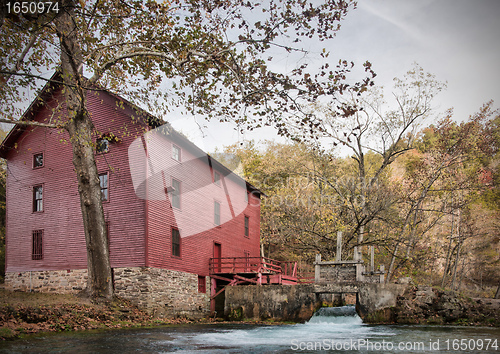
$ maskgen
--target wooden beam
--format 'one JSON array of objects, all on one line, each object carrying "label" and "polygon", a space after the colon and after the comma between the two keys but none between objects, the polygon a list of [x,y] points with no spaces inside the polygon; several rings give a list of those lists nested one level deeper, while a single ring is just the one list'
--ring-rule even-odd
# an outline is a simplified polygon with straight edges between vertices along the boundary
[{"label": "wooden beam", "polygon": [[216,279],[225,281],[230,282],[234,279],[230,278],[227,278],[220,276],[212,274],[211,276],[210,274],[210,277]]},{"label": "wooden beam", "polygon": [[211,300],[215,299],[218,295],[225,291],[225,287],[222,288],[222,289],[218,291],[215,295],[211,296]]},{"label": "wooden beam", "polygon": [[242,277],[238,275],[234,275],[234,278],[245,281],[250,282],[255,284],[259,284],[257,283],[259,282],[253,279]]}]

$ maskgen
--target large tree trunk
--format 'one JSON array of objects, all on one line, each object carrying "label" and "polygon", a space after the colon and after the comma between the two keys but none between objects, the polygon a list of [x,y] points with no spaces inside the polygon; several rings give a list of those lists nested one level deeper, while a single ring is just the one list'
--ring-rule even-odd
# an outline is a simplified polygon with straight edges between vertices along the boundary
[{"label": "large tree trunk", "polygon": [[77,175],[80,200],[87,249],[88,281],[87,290],[91,297],[110,299],[113,295],[112,272],[110,266],[106,227],[97,168],[95,162],[92,138],[93,125],[86,107],[86,90],[82,81],[83,77],[80,72],[82,56],[78,38],[78,29],[73,16],[73,1],[65,0],[63,4],[64,9],[56,19],[56,24],[61,46],[61,64],[62,76],[65,86],[65,96],[68,118],[66,129],[69,133],[73,151],[73,163]]}]

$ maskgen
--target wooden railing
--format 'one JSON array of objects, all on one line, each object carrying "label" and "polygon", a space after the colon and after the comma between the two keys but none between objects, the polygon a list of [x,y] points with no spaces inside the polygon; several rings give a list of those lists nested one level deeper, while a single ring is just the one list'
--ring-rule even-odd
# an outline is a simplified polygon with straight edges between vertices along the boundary
[{"label": "wooden railing", "polygon": [[209,268],[210,274],[223,273],[260,273],[281,274],[291,276],[296,276],[297,272],[297,262],[283,262],[264,257],[227,257],[223,258],[211,258],[209,261]]},{"label": "wooden railing", "polygon": [[282,274],[288,276],[297,277],[298,267],[298,262],[296,261],[289,261],[285,262],[281,262]]}]

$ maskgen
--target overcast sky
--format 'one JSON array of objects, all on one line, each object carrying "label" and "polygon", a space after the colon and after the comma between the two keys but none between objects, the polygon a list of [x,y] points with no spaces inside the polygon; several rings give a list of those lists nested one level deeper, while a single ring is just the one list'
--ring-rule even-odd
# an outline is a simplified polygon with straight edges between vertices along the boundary
[{"label": "overcast sky", "polygon": [[[456,120],[462,120],[477,111],[482,104],[491,99],[495,100],[495,107],[500,107],[500,0],[359,0],[357,9],[349,13],[335,39],[326,45],[333,58],[341,58],[354,61],[359,67],[366,59],[373,64],[373,69],[377,73],[376,84],[391,88],[393,77],[402,77],[415,61],[425,70],[436,75],[437,79],[448,83],[448,89],[435,99],[442,111],[453,106]],[[166,118],[199,146],[208,152],[213,152],[215,148],[250,139],[278,139],[273,129],[263,129],[242,135],[237,133],[230,124],[213,122],[207,123],[199,118],[197,122],[208,127],[200,131],[195,119],[183,117],[176,119],[172,117]]]}]

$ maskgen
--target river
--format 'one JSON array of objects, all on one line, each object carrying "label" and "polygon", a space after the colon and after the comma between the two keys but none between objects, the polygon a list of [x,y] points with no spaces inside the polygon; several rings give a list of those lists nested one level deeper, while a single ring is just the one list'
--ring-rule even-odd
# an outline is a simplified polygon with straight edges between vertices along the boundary
[{"label": "river", "polygon": [[440,326],[367,325],[362,323],[353,306],[346,306],[337,308],[321,308],[306,324],[285,325],[217,324],[204,325],[200,324],[140,329],[76,332],[39,335],[0,343],[0,353],[132,353],[165,353],[169,352],[188,353],[298,353],[329,352],[365,353],[500,353],[500,328]]}]

